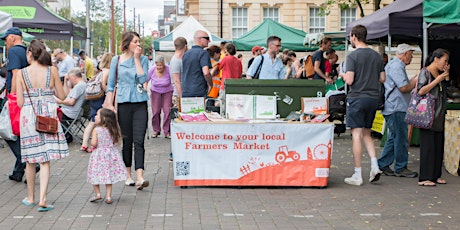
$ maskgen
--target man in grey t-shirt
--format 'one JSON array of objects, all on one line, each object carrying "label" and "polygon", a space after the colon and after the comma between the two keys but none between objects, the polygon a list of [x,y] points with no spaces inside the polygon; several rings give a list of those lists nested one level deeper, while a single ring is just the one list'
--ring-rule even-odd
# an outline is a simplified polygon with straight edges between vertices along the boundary
[{"label": "man in grey t-shirt", "polygon": [[183,71],[182,62],[182,58],[184,54],[187,50],[187,40],[183,37],[179,37],[174,40],[175,51],[174,55],[171,59],[169,67],[170,67],[170,72],[172,79],[172,84],[174,89],[173,94],[173,107],[178,108],[180,98],[182,95],[181,76]]},{"label": "man in grey t-shirt", "polygon": [[360,25],[353,27],[350,33],[350,39],[352,46],[357,49],[350,53],[346,59],[346,71],[344,81],[351,87],[347,96],[346,111],[346,125],[351,128],[354,163],[354,173],[350,178],[345,178],[344,182],[351,185],[362,185],[363,182],[361,169],[362,147],[363,141],[371,161],[371,166],[369,182],[374,182],[379,180],[381,173],[377,162],[375,146],[371,136],[371,129],[378,103],[380,83],[384,83],[386,78],[383,66],[383,62],[381,56],[373,50],[367,47],[366,41],[367,31],[366,27]]},{"label": "man in grey t-shirt", "polygon": [[[64,80],[64,91],[67,95],[65,99],[63,100],[56,98],[57,103],[61,105],[62,113],[63,111],[63,116],[62,120],[73,120],[78,117],[78,113],[83,104],[85,100],[85,96],[86,84],[83,80],[81,70],[78,68],[74,68],[69,71]],[[66,135],[67,143],[72,142],[72,138],[71,135]],[[66,128],[63,126],[64,130]]]}]

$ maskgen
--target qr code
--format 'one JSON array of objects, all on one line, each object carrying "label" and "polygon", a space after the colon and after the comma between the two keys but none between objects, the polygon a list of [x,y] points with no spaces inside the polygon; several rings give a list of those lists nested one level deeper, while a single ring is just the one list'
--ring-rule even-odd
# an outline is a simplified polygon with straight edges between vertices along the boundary
[{"label": "qr code", "polygon": [[176,176],[186,176],[190,174],[190,161],[183,161],[179,162],[176,162]]}]

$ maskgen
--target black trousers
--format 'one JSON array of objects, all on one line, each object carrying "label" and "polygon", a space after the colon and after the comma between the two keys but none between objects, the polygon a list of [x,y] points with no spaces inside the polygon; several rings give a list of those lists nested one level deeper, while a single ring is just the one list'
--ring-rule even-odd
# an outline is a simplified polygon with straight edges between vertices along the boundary
[{"label": "black trousers", "polygon": [[419,182],[428,180],[436,183],[436,180],[441,177],[442,171],[442,167],[444,152],[444,131],[439,132],[435,132],[430,130],[424,129],[420,129],[420,165]]},{"label": "black trousers", "polygon": [[121,130],[123,138],[123,143],[122,154],[124,162],[126,167],[131,167],[132,165],[133,145],[134,147],[134,152],[135,170],[140,169],[144,169],[144,158],[145,154],[144,143],[148,122],[148,111],[147,102],[140,102],[138,103],[119,103],[117,112],[118,116],[118,120]]}]

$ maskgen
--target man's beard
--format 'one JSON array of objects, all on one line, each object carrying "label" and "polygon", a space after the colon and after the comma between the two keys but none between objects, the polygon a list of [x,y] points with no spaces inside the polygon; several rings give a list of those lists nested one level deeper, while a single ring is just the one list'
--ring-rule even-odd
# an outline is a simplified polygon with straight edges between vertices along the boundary
[{"label": "man's beard", "polygon": [[352,40],[351,42],[352,48],[356,48],[356,46],[354,42]]}]

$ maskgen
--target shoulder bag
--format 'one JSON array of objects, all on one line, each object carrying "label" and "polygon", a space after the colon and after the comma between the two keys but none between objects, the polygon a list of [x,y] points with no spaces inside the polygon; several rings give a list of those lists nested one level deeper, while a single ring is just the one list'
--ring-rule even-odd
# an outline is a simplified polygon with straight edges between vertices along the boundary
[{"label": "shoulder bag", "polygon": [[[411,93],[411,97],[408,108],[405,118],[405,122],[417,128],[430,129],[432,126],[434,120],[435,110],[435,103],[436,97],[430,94],[429,92],[423,96],[418,94],[417,88],[418,81],[415,87]],[[431,81],[431,75],[428,70],[428,85]]]}]

